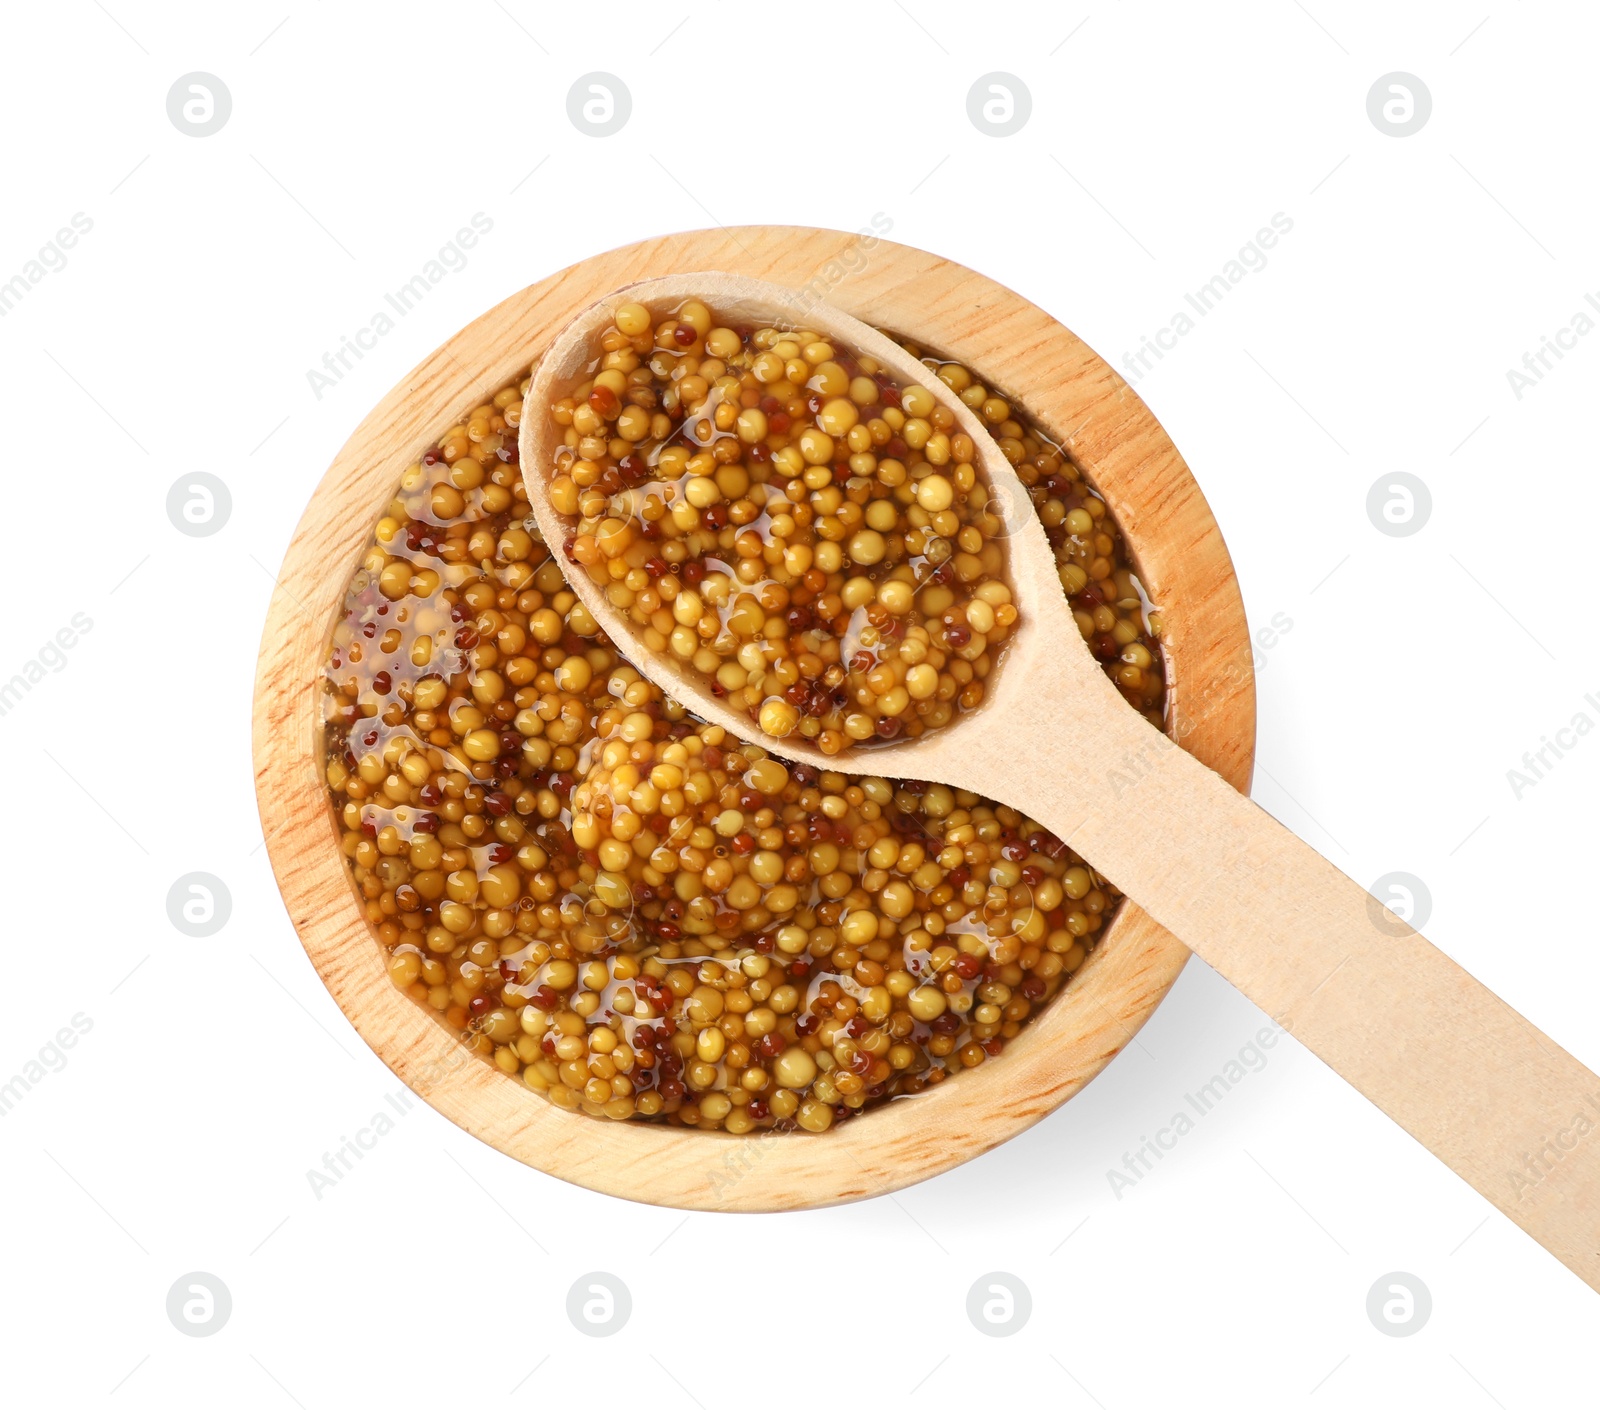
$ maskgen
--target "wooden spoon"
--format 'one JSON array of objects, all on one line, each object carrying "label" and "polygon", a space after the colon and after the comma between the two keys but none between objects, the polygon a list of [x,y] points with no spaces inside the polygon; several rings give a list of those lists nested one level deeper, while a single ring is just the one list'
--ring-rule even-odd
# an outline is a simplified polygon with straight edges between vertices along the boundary
[{"label": "wooden spoon", "polygon": [[595,372],[595,340],[624,302],[639,302],[658,312],[698,297],[728,324],[807,328],[881,362],[901,383],[926,386],[974,441],[987,484],[1004,506],[1011,582],[1021,619],[980,707],[922,738],[828,756],[796,735],[776,741],[710,694],[700,678],[670,657],[645,651],[634,624],[579,570],[568,581],[595,619],[633,665],[700,716],[777,755],[823,768],[942,783],[1006,802],[1057,835],[1593,1288],[1600,1292],[1600,1080],[1345,875],[1146,721],[1125,702],[1089,653],[1065,599],[1050,546],[1014,471],[971,411],[919,362],[877,331],[810,296],[751,278],[708,272],[635,283],[588,309],[550,346],[529,388],[520,425],[520,461],[546,542],[560,546],[572,529],[540,491],[564,434],[547,411],[552,401]]}]

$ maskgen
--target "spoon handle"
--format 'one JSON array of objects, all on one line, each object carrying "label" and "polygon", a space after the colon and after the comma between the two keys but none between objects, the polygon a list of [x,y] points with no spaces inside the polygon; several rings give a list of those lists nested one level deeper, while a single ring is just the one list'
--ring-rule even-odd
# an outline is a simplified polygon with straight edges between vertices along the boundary
[{"label": "spoon handle", "polygon": [[[1094,756],[1064,750],[1030,776],[1000,795],[1050,829],[1577,1275],[1600,1292],[1600,1079],[1354,882],[1209,769],[1125,709],[1098,720]],[[1034,738],[1049,738],[1044,719]]]}]

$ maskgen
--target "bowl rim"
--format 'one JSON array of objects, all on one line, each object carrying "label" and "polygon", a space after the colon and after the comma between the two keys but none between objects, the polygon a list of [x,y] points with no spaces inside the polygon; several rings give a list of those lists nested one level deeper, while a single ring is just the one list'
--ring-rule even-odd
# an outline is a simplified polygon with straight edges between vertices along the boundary
[{"label": "bowl rim", "polygon": [[959,1165],[1022,1132],[1081,1090],[1134,1036],[1176,980],[1190,952],[1129,901],[1124,903],[1072,982],[1008,1046],[1003,1060],[966,1072],[915,1098],[896,1101],[821,1135],[738,1136],[639,1122],[605,1122],[561,1110],[462,1047],[437,1018],[393,987],[345,869],[320,762],[319,698],[322,662],[348,579],[400,474],[445,427],[527,369],[580,310],[623,285],[663,274],[718,269],[791,285],[912,342],[926,354],[958,359],[1027,409],[1029,417],[1070,449],[1122,528],[1146,592],[1163,607],[1168,675],[1168,732],[1237,788],[1248,789],[1254,750],[1254,681],[1244,607],[1220,530],[1181,456],[1142,400],[1083,342],[1027,299],[964,266],[873,233],[752,225],[651,238],[582,260],[506,298],[437,348],[383,397],[349,437],[316,487],[289,543],[264,625],[253,703],[253,749],[261,823],[280,893],[314,969],[365,1042],[417,1094],[463,1129],[528,1165],[598,1192],[695,1211],[768,1211],[823,1206],[895,1191]]}]

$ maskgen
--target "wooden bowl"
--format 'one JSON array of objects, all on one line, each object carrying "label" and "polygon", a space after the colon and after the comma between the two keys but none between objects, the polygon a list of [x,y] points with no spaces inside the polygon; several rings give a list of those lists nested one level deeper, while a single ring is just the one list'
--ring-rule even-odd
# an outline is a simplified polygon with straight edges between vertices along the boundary
[{"label": "wooden bowl", "polygon": [[1075,1094],[1131,1039],[1169,989],[1189,954],[1175,938],[1126,901],[1077,975],[996,1061],[825,1133],[741,1137],[639,1122],[607,1122],[560,1110],[462,1047],[436,1017],[392,986],[341,856],[320,762],[320,675],[345,586],[401,473],[447,427],[530,366],[578,311],[627,283],[657,275],[717,268],[799,288],[971,368],[1072,451],[1123,527],[1146,589],[1164,611],[1169,680],[1169,732],[1238,788],[1248,787],[1254,747],[1254,681],[1244,612],[1222,536],[1184,462],[1152,414],[1111,368],[1062,325],[1011,291],[949,260],[870,236],[796,227],[759,226],[662,236],[588,259],[509,297],[436,350],[381,401],[350,437],[317,488],[290,544],[266,620],[252,718],[258,800],[270,858],[290,915],[318,974],[365,1041],[420,1096],[467,1131],[528,1165],[597,1191],[684,1209],[754,1211],[815,1207],[890,1192],[944,1171],[1016,1135]]}]

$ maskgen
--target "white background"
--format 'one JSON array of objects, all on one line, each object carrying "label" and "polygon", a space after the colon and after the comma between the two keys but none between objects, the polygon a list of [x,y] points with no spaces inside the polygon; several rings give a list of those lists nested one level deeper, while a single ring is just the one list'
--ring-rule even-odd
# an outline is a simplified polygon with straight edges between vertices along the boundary
[{"label": "white background", "polygon": [[[1505,773],[1600,690],[1592,617],[1597,335],[1518,400],[1505,373],[1600,291],[1592,6],[1511,4],[958,5],[927,0],[832,7],[460,4],[362,6],[71,0],[8,10],[1,282],[82,211],[94,229],[1,320],[8,606],[0,626],[0,678],[9,678],[79,611],[94,627],[0,723],[7,772],[4,1081],[80,1012],[94,1027],[0,1122],[0,1392],[15,1404],[331,1406],[352,1403],[958,1404],[978,1397],[1120,1410],[1181,1404],[1375,1406],[1594,1403],[1594,1294],[1290,1040],[1119,1202],[1106,1177],[1262,1026],[1262,1015],[1196,961],[1133,1045],[1081,1096],[1012,1144],[897,1197],[793,1217],[683,1216],[570,1189],[475,1142],[421,1104],[320,1202],[305,1175],[399,1086],[329,1000],[295,940],[260,845],[247,740],[251,676],[273,572],[320,473],[369,406],[441,340],[507,294],[593,252],[663,231],[758,221],[858,228],[883,211],[896,239],[961,260],[1041,303],[1116,365],[1279,211],[1294,229],[1138,387],[1191,463],[1228,537],[1253,623],[1294,622],[1261,662],[1260,802],[1362,883],[1404,870],[1431,890],[1430,937],[1592,1067],[1600,1067],[1593,881],[1600,740],[1591,736],[1518,801]],[[427,300],[319,401],[305,376],[478,211],[494,228]],[[628,1283],[633,1319],[609,1341],[581,1337],[564,1315],[568,1286],[594,1268]],[[964,1312],[968,1287],[994,1269],[1029,1285],[1033,1318],[1008,1340],[979,1336]],[[167,921],[167,888],[191,870],[224,879],[234,914],[218,936],[189,939]],[[203,469],[230,486],[232,519],[212,538],[185,538],[166,519],[168,486]],[[232,1290],[232,1319],[209,1339],[181,1337],[165,1315],[168,1287],[198,1269]],[[616,137],[583,136],[566,118],[567,89],[595,69],[627,83],[633,118]],[[1402,469],[1430,486],[1433,517],[1414,537],[1385,537],[1366,518],[1368,487]],[[1365,1314],[1368,1287],[1393,1270],[1424,1280],[1434,1312],[1416,1336],[1381,1336]],[[992,69],[1016,74],[1033,94],[1029,124],[1000,140],[968,121],[967,89]],[[193,69],[219,75],[234,100],[228,125],[200,140],[168,121],[167,90]],[[1419,75],[1434,98],[1426,128],[1396,139],[1368,121],[1367,90],[1394,69]]]}]

